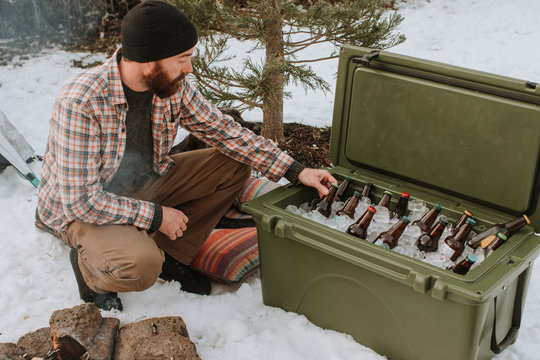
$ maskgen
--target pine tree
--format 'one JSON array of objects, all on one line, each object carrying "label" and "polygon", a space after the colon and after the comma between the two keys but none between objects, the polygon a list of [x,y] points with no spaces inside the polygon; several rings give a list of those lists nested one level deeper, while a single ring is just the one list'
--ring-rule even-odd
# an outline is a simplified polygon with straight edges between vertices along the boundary
[{"label": "pine tree", "polygon": [[[263,135],[279,143],[283,141],[283,96],[291,96],[283,90],[288,83],[300,84],[307,90],[329,90],[329,85],[311,69],[309,63],[338,57],[338,45],[343,43],[376,48],[387,48],[404,41],[404,36],[393,32],[403,19],[400,15],[387,12],[385,6],[389,0],[346,0],[338,1],[310,0],[167,0],[183,11],[196,24],[200,37],[197,54],[193,58],[194,74],[199,84],[199,89],[208,99],[221,106],[235,106],[241,109],[261,108],[263,113]],[[243,67],[239,69],[231,68],[225,64],[233,57],[227,54],[227,42],[232,38],[253,43],[253,47],[243,58]],[[323,54],[317,59],[298,59],[298,53],[310,46],[329,41],[336,46],[331,54]],[[264,49],[266,54],[264,61],[255,61],[249,57],[250,51]]]}]

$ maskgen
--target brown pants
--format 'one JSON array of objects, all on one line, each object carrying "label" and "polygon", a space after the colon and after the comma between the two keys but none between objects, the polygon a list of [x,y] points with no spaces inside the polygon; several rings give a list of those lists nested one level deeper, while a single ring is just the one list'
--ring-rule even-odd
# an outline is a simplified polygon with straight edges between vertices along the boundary
[{"label": "brown pants", "polygon": [[71,224],[63,237],[66,243],[79,251],[79,267],[88,286],[97,293],[115,292],[142,291],[152,286],[159,276],[164,258],[163,251],[184,264],[190,264],[204,242],[221,217],[233,203],[250,174],[250,167],[240,163],[220,153],[215,149],[204,149],[172,155],[175,164],[165,175],[147,183],[132,196],[137,199],[151,201],[169,207],[174,207],[184,212],[188,218],[187,228],[182,237],[172,241],[166,236],[158,232],[152,235],[131,225],[101,225],[89,224],[76,221]]}]

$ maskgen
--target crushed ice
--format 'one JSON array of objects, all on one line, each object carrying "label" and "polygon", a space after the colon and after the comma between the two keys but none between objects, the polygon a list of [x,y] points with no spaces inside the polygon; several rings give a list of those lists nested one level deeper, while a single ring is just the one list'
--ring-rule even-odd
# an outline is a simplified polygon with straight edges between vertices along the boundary
[{"label": "crushed ice", "polygon": [[[416,220],[418,220],[430,210],[422,200],[411,199],[408,204],[407,217],[411,220],[411,224],[407,226],[400,238],[397,246],[392,250],[413,258],[420,260],[443,269],[448,269],[463,259],[469,254],[475,254],[477,261],[472,265],[471,269],[477,266],[485,259],[484,250],[480,247],[475,250],[466,245],[462,255],[454,262],[447,258],[438,251],[428,253],[421,251],[415,246],[415,242],[421,234],[420,228],[415,225],[410,225]],[[357,221],[362,214],[366,211],[368,206],[371,205],[375,207],[377,211],[374,215],[367,232],[367,241],[373,242],[380,233],[387,230],[399,220],[397,219],[391,219],[388,208],[372,204],[366,199],[362,199],[355,210],[354,221],[347,216],[333,216],[327,218],[315,210],[310,210],[308,202],[303,203],[297,207],[293,205],[288,205],[285,210],[337,230],[344,233],[352,223]],[[439,240],[439,251],[441,243],[450,233],[451,228],[450,223],[446,227]],[[335,201],[332,205],[333,213],[342,208],[345,202],[341,201]],[[476,234],[472,230],[469,239]],[[358,239],[360,242],[365,240]]]}]

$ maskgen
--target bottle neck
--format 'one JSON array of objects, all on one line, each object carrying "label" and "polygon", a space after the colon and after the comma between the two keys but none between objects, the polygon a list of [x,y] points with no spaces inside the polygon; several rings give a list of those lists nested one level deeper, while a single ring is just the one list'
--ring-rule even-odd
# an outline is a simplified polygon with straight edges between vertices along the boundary
[{"label": "bottle neck", "polygon": [[505,225],[506,228],[509,232],[511,234],[515,233],[519,229],[527,224],[527,222],[523,216],[519,218],[509,222],[506,224]]}]

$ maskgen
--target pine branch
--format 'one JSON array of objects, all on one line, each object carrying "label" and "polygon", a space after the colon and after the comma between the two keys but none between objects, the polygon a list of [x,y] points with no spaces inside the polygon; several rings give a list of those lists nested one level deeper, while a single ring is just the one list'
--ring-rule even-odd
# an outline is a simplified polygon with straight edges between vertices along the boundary
[{"label": "pine branch", "polygon": [[292,64],[301,63],[310,63],[315,62],[332,59],[339,57],[338,55],[334,55],[336,56],[331,56],[322,58],[305,60],[290,60],[288,61]]}]

